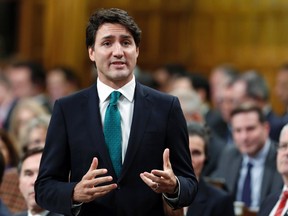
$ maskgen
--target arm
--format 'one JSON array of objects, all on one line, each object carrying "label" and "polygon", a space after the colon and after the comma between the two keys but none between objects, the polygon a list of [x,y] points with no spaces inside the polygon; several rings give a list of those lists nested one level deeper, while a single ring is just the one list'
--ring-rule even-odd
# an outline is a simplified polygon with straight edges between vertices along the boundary
[{"label": "arm", "polygon": [[[145,172],[140,175],[142,179],[149,187],[157,193],[161,193],[165,194],[164,198],[172,208],[178,208],[189,205],[193,200],[197,192],[197,181],[192,166],[189,149],[188,140],[188,136],[186,122],[184,117],[178,100],[174,99],[171,106],[168,122],[166,136],[166,145],[170,150],[166,149],[163,154],[163,170],[152,170],[151,173]],[[158,184],[159,186],[156,191],[155,190]]]}]

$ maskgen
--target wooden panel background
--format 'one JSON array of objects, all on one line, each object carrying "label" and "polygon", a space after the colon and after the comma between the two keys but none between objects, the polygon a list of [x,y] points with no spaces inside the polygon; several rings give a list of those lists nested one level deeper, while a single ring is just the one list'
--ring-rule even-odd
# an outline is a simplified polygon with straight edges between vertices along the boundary
[{"label": "wooden panel background", "polygon": [[[278,66],[288,60],[288,12],[288,1],[283,0],[171,0],[85,0],[22,0],[20,9],[19,48],[19,56],[40,60],[48,68],[58,64],[69,64],[78,71],[84,86],[90,83],[91,64],[89,61],[85,45],[85,27],[91,13],[97,8],[117,7],[127,10],[136,20],[143,32],[143,36],[140,48],[139,65],[142,69],[151,71],[162,63],[173,62],[183,63],[192,71],[202,71],[204,75],[208,77],[210,71],[215,65],[228,62],[237,65],[241,70],[252,69],[257,69],[266,77],[272,90],[275,80],[274,74]],[[271,92],[271,101],[277,112],[281,112],[282,108],[273,92]]]}]

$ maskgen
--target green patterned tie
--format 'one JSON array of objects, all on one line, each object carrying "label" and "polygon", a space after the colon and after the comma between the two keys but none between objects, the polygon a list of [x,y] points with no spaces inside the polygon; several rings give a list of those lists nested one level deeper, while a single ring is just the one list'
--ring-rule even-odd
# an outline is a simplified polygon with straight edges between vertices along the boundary
[{"label": "green patterned tie", "polygon": [[121,124],[121,118],[120,113],[117,106],[117,102],[121,95],[121,93],[117,91],[113,91],[110,96],[110,99],[109,104],[106,111],[104,122],[104,133],[106,145],[107,145],[110,156],[115,172],[118,178],[121,171],[122,163],[122,150],[121,145],[122,141]]}]

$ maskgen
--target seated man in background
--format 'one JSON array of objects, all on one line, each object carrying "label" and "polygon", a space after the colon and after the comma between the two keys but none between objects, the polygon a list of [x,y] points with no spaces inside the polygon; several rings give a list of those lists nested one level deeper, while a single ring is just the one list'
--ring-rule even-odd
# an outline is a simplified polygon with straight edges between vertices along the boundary
[{"label": "seated man in background", "polygon": [[288,146],[288,124],[286,124],[281,131],[280,136],[277,155],[277,169],[278,171],[281,175],[283,179],[284,183],[284,187],[280,190],[268,196],[261,205],[260,208],[258,215],[261,216],[276,216],[287,215],[288,211],[288,205],[287,201],[288,197]]},{"label": "seated man in background", "polygon": [[41,215],[50,216],[59,216],[59,214],[49,212],[38,205],[35,200],[34,183],[38,174],[41,157],[43,152],[43,148],[41,147],[36,147],[38,148],[31,149],[26,152],[22,158],[19,165],[19,186],[21,193],[22,193],[27,205],[28,209],[29,210],[21,213],[15,214],[15,216],[37,216]]},{"label": "seated man in background", "polygon": [[215,177],[219,177],[224,178],[228,189],[234,196],[235,200],[244,202],[246,206],[251,209],[257,210],[260,204],[268,194],[282,188],[283,182],[281,177],[276,169],[276,144],[269,139],[269,125],[266,120],[262,111],[258,106],[244,103],[232,111],[231,116],[231,124],[235,145],[228,145],[223,151],[216,170],[213,175]]}]

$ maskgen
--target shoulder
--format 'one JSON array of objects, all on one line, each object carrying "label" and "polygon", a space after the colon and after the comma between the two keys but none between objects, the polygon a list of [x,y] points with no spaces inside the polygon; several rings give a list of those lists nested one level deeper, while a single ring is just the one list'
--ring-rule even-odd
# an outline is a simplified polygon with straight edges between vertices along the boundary
[{"label": "shoulder", "polygon": [[135,103],[140,97],[140,100],[143,99],[149,103],[150,103],[151,106],[157,107],[164,110],[168,109],[168,110],[173,107],[179,109],[180,107],[180,103],[177,97],[174,96],[167,93],[161,92],[152,88],[146,86],[139,83],[136,84],[135,95]]}]

